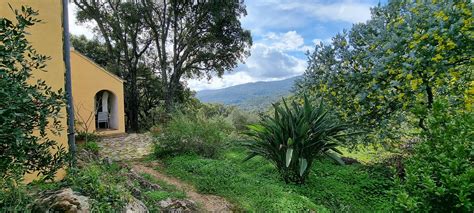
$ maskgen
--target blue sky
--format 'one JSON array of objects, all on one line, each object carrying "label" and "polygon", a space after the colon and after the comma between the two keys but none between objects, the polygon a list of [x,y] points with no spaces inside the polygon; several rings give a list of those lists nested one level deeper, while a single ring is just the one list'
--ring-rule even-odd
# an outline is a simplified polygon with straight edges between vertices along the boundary
[{"label": "blue sky", "polygon": [[[353,23],[363,22],[370,18],[370,7],[376,6],[380,0],[245,0],[248,14],[242,20],[243,27],[251,31],[253,39],[253,44],[250,57],[245,60],[245,64],[241,64],[235,69],[226,74],[221,78],[214,78],[209,81],[205,79],[197,80],[188,80],[188,86],[195,90],[212,89],[217,89],[250,82],[278,80],[287,78],[302,74],[306,67],[306,59],[305,52],[313,49],[315,42],[327,42],[335,35],[345,29],[349,29]],[[71,34],[83,34],[89,37],[93,36],[90,27],[75,25],[75,18],[70,16]],[[75,7],[70,7],[70,14],[74,13]]]}]

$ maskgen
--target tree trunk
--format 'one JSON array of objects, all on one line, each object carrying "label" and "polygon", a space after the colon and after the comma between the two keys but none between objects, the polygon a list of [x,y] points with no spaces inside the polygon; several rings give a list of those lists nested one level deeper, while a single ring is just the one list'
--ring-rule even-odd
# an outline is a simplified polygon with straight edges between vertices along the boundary
[{"label": "tree trunk", "polygon": [[167,113],[171,113],[173,109],[174,99],[175,95],[176,95],[175,91],[175,87],[173,82],[169,82],[169,85],[165,88],[167,88],[165,96],[165,108]]},{"label": "tree trunk", "polygon": [[426,89],[428,101],[428,109],[431,109],[432,107],[432,105],[434,101],[434,97],[433,92],[431,86],[427,85],[426,84]]},{"label": "tree trunk", "polygon": [[129,127],[132,132],[138,132],[139,128],[138,115],[139,117],[139,102],[138,95],[137,79],[136,70],[130,70],[130,78],[129,78],[127,83],[129,83],[129,94],[127,106],[127,112],[129,123]]},{"label": "tree trunk", "polygon": [[[429,83],[425,76],[422,75],[423,79],[423,83],[424,83],[426,88],[425,88],[427,96],[427,109],[430,110],[432,109],[432,106],[434,102],[434,97],[433,93],[432,88],[433,87],[429,86]],[[425,115],[421,115],[421,116],[419,119],[418,125],[423,131],[427,131],[428,129],[425,124]]]}]

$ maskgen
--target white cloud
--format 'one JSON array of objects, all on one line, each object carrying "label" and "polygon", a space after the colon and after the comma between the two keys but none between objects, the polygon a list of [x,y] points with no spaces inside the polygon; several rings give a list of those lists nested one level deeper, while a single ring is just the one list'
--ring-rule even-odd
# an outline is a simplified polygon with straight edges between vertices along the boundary
[{"label": "white cloud", "polygon": [[240,66],[234,71],[239,72],[247,72],[251,76],[260,80],[264,80],[272,78],[284,78],[293,76],[302,73],[306,64],[305,60],[300,59],[270,45],[266,45],[261,43],[256,43],[252,48],[252,55],[246,60],[246,64]]},{"label": "white cloud", "polygon": [[313,39],[312,42],[314,45],[321,44],[319,43],[329,44],[333,41],[332,40],[331,38],[324,39],[320,39],[316,38],[317,39]]},{"label": "white cloud", "polygon": [[314,0],[269,0],[255,1],[246,1],[247,9],[249,15],[243,18],[242,22],[244,26],[251,29],[253,35],[265,35],[267,29],[282,30],[309,28],[314,27],[315,23],[334,24],[334,22],[354,23],[363,22],[370,18],[370,7],[374,6],[376,0],[336,0],[332,1]]},{"label": "white cloud", "polygon": [[287,51],[291,51],[300,50],[300,49],[304,44],[304,38],[295,31],[289,31],[285,33],[278,33],[271,32],[266,34],[263,41],[270,44],[272,48],[274,48],[278,50]]},{"label": "white cloud", "polygon": [[[227,73],[221,78],[216,77],[209,81],[205,80],[188,80],[189,87],[195,90],[212,89],[217,89],[236,85],[244,83],[260,81],[278,80],[302,74],[306,68],[306,59],[303,55],[303,52],[314,50],[314,45],[320,42],[331,43],[330,37],[342,29],[341,25],[348,27],[350,23],[363,22],[370,18],[370,7],[374,5],[369,3],[364,0],[340,0],[336,1],[324,0],[248,0],[246,2],[248,14],[242,21],[244,27],[251,30],[254,40],[254,44],[251,50],[251,56],[247,58],[245,64],[240,64],[232,73]],[[80,25],[76,24],[75,11],[77,10],[74,4],[69,4],[69,20],[71,34],[82,35],[92,39],[94,35],[92,31],[93,24]]]},{"label": "white cloud", "polygon": [[351,23],[364,22],[370,18],[370,10],[371,4],[346,0],[337,2],[325,3],[314,1],[288,1],[282,0],[278,5],[277,3],[279,9],[287,11],[298,11],[303,12],[321,20],[330,21],[342,21]]},{"label": "white cloud", "polygon": [[[268,81],[279,80],[299,75],[303,73],[306,68],[306,60],[301,59],[284,52],[282,49],[276,48],[273,46],[279,46],[279,44],[271,44],[255,43],[251,50],[251,56],[247,59],[245,64],[240,64],[233,72],[226,74],[221,78],[215,77],[209,81],[205,80],[189,80],[188,84],[190,88],[196,91],[210,89],[218,89],[245,83],[261,81]],[[298,48],[303,47],[300,44]]]},{"label": "white cloud", "polygon": [[208,81],[206,80],[202,80],[192,79],[187,81],[189,87],[196,91],[212,89],[218,89],[232,86],[236,85],[251,82],[255,82],[256,80],[255,79],[244,72],[237,72],[235,73],[225,74],[223,78],[218,78],[216,77]]},{"label": "white cloud", "polygon": [[72,3],[68,3],[68,14],[69,30],[71,34],[76,35],[83,35],[90,39],[92,39],[94,36],[92,29],[94,25],[91,23],[83,24],[79,24],[77,23],[76,14],[78,8]]}]

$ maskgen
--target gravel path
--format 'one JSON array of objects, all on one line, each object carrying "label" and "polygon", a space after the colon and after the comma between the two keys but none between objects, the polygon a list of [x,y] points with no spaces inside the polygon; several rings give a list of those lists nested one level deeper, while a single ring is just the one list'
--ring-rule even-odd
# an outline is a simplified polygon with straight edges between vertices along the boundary
[{"label": "gravel path", "polygon": [[151,153],[153,149],[153,141],[152,137],[148,134],[125,134],[127,135],[122,135],[110,137],[104,137],[98,144],[100,148],[99,154],[101,158],[107,157],[115,161],[126,160],[139,159]]}]

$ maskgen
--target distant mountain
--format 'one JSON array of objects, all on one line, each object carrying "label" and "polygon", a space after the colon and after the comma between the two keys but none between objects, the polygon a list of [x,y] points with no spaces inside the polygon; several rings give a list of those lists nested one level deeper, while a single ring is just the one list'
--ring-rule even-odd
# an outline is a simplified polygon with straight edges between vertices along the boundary
[{"label": "distant mountain", "polygon": [[226,105],[232,105],[247,110],[262,109],[268,107],[273,102],[278,101],[282,97],[287,96],[290,94],[296,80],[301,78],[301,76],[300,76],[278,81],[261,82],[249,83],[233,86],[226,88],[214,90],[208,90],[198,91],[196,95],[199,100],[206,103],[220,103]]}]

